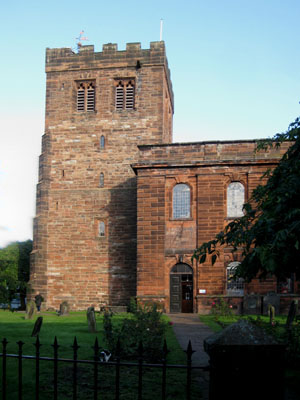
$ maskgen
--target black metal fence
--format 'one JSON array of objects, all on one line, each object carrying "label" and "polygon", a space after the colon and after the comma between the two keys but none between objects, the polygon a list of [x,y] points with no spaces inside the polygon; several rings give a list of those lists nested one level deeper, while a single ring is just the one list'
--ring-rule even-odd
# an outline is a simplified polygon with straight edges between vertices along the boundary
[{"label": "black metal fence", "polygon": [[[127,362],[121,361],[121,353],[120,342],[118,341],[114,360],[106,362],[100,360],[100,349],[97,337],[93,347],[93,360],[84,360],[78,359],[78,351],[79,347],[75,336],[72,347],[73,351],[73,358],[58,358],[58,351],[59,347],[56,336],[53,345],[53,357],[45,357],[40,355],[40,349],[41,345],[38,335],[35,344],[35,355],[23,355],[23,347],[25,343],[21,341],[17,342],[18,348],[18,354],[7,354],[7,347],[8,341],[4,338],[2,342],[3,349],[0,355],[2,358],[2,400],[6,400],[10,398],[7,392],[7,359],[12,358],[17,359],[17,370],[18,399],[21,400],[23,396],[23,360],[32,360],[35,365],[35,387],[32,391],[32,399],[44,399],[40,385],[41,361],[45,361],[53,363],[53,397],[55,400],[59,398],[58,381],[58,363],[67,363],[71,364],[72,374],[72,398],[76,400],[79,394],[78,379],[78,364],[92,365],[93,371],[90,381],[93,381],[92,385],[93,399],[105,398],[98,388],[99,374],[99,368],[103,366],[114,369],[114,399],[119,400],[121,395],[120,382],[121,382],[120,369],[122,367],[137,368],[137,388],[136,399],[143,400],[143,373],[145,369],[150,370],[158,369],[161,370],[160,396],[163,400],[167,398],[166,392],[167,386],[167,369],[178,369],[186,371],[185,381],[181,384],[185,386],[184,395],[187,400],[191,400],[192,374],[192,370],[208,370],[208,366],[192,366],[192,354],[194,353],[190,340],[185,351],[186,355],[186,365],[175,365],[167,364],[167,356],[169,352],[166,342],[164,343],[161,362],[157,364],[147,363],[143,353],[143,348],[142,343],[139,344],[137,362]],[[154,397],[159,398],[157,394],[153,394]]]}]

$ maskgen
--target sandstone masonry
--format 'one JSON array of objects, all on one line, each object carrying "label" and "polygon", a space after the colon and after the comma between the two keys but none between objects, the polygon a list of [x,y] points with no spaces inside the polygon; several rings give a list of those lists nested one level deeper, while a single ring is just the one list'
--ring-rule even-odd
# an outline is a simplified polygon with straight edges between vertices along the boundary
[{"label": "sandstone masonry", "polygon": [[158,144],[172,141],[173,94],[165,51],[164,42],[152,42],[149,49],[141,49],[140,43],[128,43],[125,51],[118,51],[116,43],[104,45],[102,52],[96,53],[93,46],[82,46],[77,55],[67,48],[46,50],[46,110],[45,133],[43,137],[37,191],[36,217],[34,223],[34,246],[32,257],[30,283],[34,293],[42,292],[46,308],[57,308],[62,301],[67,300],[73,309],[84,309],[92,304],[107,303],[112,305],[125,304],[136,294],[136,178],[130,165],[138,160],[138,144]]}]

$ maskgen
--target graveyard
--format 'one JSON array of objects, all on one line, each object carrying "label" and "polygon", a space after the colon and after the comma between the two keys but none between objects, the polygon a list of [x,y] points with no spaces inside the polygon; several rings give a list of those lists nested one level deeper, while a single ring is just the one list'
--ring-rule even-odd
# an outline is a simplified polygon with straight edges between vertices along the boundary
[{"label": "graveyard", "polygon": [[[73,360],[75,352],[77,360],[94,360],[96,353],[100,355],[99,359],[102,363],[97,371],[99,391],[107,399],[115,399],[115,388],[116,370],[107,366],[104,362],[116,360],[115,337],[119,331],[123,333],[122,346],[135,347],[135,353],[123,352],[122,355],[126,362],[133,362],[139,360],[137,337],[141,337],[147,343],[143,332],[151,330],[151,336],[155,335],[157,315],[154,311],[154,318],[150,317],[151,310],[144,313],[144,325],[138,328],[139,321],[135,321],[132,313],[121,313],[101,312],[90,306],[87,311],[70,311],[68,304],[62,304],[59,310],[37,312],[34,303],[29,301],[26,312],[4,310],[0,310],[1,339],[1,352],[3,352],[3,338],[7,339],[6,354],[16,354],[16,358],[7,358],[7,388],[6,399],[18,398],[18,374],[20,374],[20,354],[28,356],[22,363],[22,374],[23,399],[32,399],[36,385],[36,366],[34,358],[39,353],[39,391],[42,395],[42,399],[50,399],[54,397],[53,380],[53,362],[46,361],[56,353],[57,358]],[[288,315],[277,315],[274,306],[269,307],[268,315],[236,315],[228,303],[214,302],[210,315],[199,315],[200,320],[210,327],[213,332],[220,332],[237,321],[245,320],[264,331],[267,338],[271,335],[278,343],[287,344],[286,353],[287,364],[286,381],[299,395],[299,387],[300,374],[299,370],[300,350],[300,327],[296,304],[292,304]],[[178,344],[167,316],[163,315],[161,319],[163,326],[162,332],[167,344],[166,359],[167,364],[185,365],[187,361],[186,356]],[[64,363],[60,362],[57,366],[57,382],[58,399],[70,399],[73,395],[74,362]],[[93,379],[95,372],[94,365],[79,364],[76,368],[77,398],[93,399]],[[166,398],[185,398],[186,372],[178,369],[172,369],[167,372],[166,389]],[[138,379],[137,369],[122,366],[119,372],[121,376],[120,384],[121,398],[127,399],[135,398]],[[154,391],[160,393],[161,371],[143,367],[143,399],[152,399]],[[191,386],[190,400],[199,398],[200,387],[194,371]],[[107,328],[111,333],[111,338],[107,340]],[[128,331],[133,340],[127,339]],[[1,377],[3,373],[1,361],[0,370]],[[107,348],[113,352],[110,360],[110,353]],[[147,319],[153,325],[147,325]],[[107,359],[105,352],[109,353]]]},{"label": "graveyard", "polygon": [[[59,358],[70,359],[74,356],[74,344],[77,349],[77,359],[82,360],[94,360],[95,340],[99,345],[99,352],[107,347],[103,325],[104,316],[96,311],[90,320],[91,308],[87,311],[69,311],[61,316],[59,312],[33,312],[31,318],[27,318],[25,312],[11,312],[7,310],[0,310],[1,339],[0,354],[3,350],[3,338],[7,339],[6,354],[19,354],[20,342],[23,355],[35,357],[38,345],[40,358],[53,357],[55,346]],[[77,370],[77,399],[84,399],[93,398],[93,385],[94,369],[92,365],[79,364]],[[39,385],[40,399],[53,399],[54,394],[53,381],[53,363],[41,359],[39,365],[40,380]],[[58,363],[58,399],[67,399],[72,398],[73,363]],[[162,317],[166,328],[165,337],[168,348],[168,364],[186,364],[186,357],[178,343],[166,317]],[[36,365],[34,359],[23,359],[22,366],[22,372],[23,400],[34,398],[35,388]],[[115,370],[103,364],[99,368],[99,391],[108,399],[115,399]],[[137,369],[121,367],[121,392],[124,399],[135,398],[137,389]],[[8,385],[6,391],[6,399],[13,399],[18,398],[18,358],[7,358],[7,367],[6,378]],[[168,380],[173,384],[167,386],[167,398],[184,398],[185,371],[175,369],[168,372]],[[143,399],[152,399],[153,391],[160,391],[161,371],[149,370],[145,368],[143,374]],[[130,314],[123,313],[113,315],[114,326],[120,326],[126,318],[131,318]],[[0,375],[2,379],[2,358],[0,368]],[[33,334],[40,328],[38,336]],[[131,356],[130,362],[137,361]],[[0,399],[3,395],[1,387],[0,392]],[[76,336],[76,345],[73,341]],[[42,319],[42,323],[36,323]]]}]

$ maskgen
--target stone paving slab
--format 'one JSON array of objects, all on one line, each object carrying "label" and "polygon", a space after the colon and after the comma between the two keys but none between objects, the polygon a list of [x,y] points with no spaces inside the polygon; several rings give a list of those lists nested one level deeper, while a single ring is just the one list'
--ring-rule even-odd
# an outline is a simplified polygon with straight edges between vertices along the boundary
[{"label": "stone paving slab", "polygon": [[[197,314],[181,314],[167,314],[173,324],[173,330],[178,341],[183,350],[186,350],[190,339],[192,348],[195,352],[192,356],[192,366],[208,366],[209,358],[203,347],[203,340],[214,333],[204,324],[200,320]],[[209,372],[201,370],[194,370],[193,375],[193,380],[199,383],[199,400],[208,400],[209,376]]]},{"label": "stone paving slab", "polygon": [[193,365],[201,365],[205,366],[208,365],[209,357],[205,352],[203,348],[203,343],[204,339],[213,334],[212,330],[200,321],[198,314],[167,314],[173,324],[173,329],[177,339],[179,343],[183,350],[186,350],[190,339],[192,348],[195,352],[192,357],[192,361]]}]

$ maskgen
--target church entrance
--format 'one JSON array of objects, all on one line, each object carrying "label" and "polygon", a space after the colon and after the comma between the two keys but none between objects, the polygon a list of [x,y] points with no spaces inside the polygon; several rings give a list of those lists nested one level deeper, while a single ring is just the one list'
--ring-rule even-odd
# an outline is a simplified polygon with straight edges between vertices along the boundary
[{"label": "church entrance", "polygon": [[193,313],[193,270],[189,265],[180,263],[175,265],[172,269],[170,273],[170,312],[173,313]]}]

